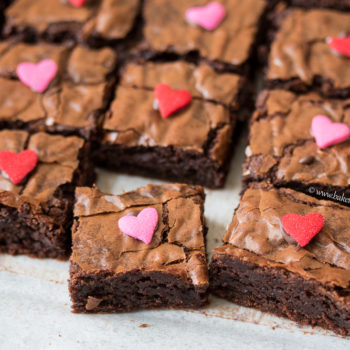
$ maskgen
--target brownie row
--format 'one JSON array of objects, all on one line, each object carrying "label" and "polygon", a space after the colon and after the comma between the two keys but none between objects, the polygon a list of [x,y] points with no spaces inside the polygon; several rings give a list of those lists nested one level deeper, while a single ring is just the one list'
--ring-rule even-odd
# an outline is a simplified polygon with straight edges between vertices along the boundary
[{"label": "brownie row", "polygon": [[[210,266],[210,287],[212,292],[235,303],[283,316],[302,324],[324,327],[342,335],[350,335],[350,262],[349,258],[350,216],[350,137],[321,147],[317,139],[320,135],[312,125],[316,117],[327,121],[327,126],[322,131],[322,136],[327,133],[334,140],[333,123],[341,123],[344,129],[350,126],[349,80],[347,76],[349,57],[334,52],[329,44],[332,37],[340,37],[349,33],[349,14],[332,10],[289,8],[278,7],[272,18],[272,46],[262,51],[269,52],[266,70],[264,90],[257,98],[256,109],[251,120],[243,174],[244,188],[241,200],[223,240],[223,246],[216,248]],[[289,1],[294,5],[306,7],[336,7],[342,10],[349,9],[347,2],[317,1]],[[325,221],[319,232],[306,244],[301,245],[300,236],[310,235],[312,222],[311,217],[315,213]],[[293,238],[283,223],[283,218],[293,214]]]}]

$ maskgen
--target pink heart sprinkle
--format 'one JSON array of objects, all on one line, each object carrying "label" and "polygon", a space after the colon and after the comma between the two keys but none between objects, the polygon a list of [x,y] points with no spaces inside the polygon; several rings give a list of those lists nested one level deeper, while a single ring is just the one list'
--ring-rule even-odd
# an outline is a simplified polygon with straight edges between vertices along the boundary
[{"label": "pink heart sprinkle", "polygon": [[218,27],[226,15],[226,11],[224,7],[221,3],[217,2],[212,2],[204,6],[198,7],[194,7],[187,9],[186,14],[186,19],[191,23],[199,25],[208,30],[212,30]]},{"label": "pink heart sprinkle", "polygon": [[325,148],[333,145],[341,143],[345,141],[350,138],[350,127],[343,123],[334,123],[326,116],[322,115],[318,115],[313,118],[312,123],[312,132],[316,140],[317,145],[321,148]]},{"label": "pink heart sprinkle", "polygon": [[56,75],[58,70],[57,64],[53,60],[49,59],[45,59],[36,64],[31,63],[27,62],[20,63],[17,67],[17,74],[19,78],[24,84],[28,86],[33,90],[39,92],[44,92],[50,83]]},{"label": "pink heart sprinkle", "polygon": [[151,243],[154,233],[158,223],[158,213],[156,209],[152,208],[145,208],[136,216],[125,216],[118,220],[118,225],[121,231],[125,234],[129,236],[142,241],[147,244]]},{"label": "pink heart sprinkle", "polygon": [[82,7],[86,1],[87,0],[69,0],[69,1],[73,6],[78,7]]}]

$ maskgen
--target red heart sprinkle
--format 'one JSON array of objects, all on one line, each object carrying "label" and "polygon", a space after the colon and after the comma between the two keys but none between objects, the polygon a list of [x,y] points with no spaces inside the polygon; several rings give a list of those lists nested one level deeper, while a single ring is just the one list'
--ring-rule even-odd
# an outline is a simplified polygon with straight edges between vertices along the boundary
[{"label": "red heart sprinkle", "polygon": [[32,150],[25,150],[17,154],[12,152],[6,151],[0,151],[0,169],[7,174],[12,183],[17,185],[21,183],[21,182],[35,167],[38,161],[38,157],[36,153]]},{"label": "red heart sprinkle", "polygon": [[76,7],[82,7],[86,1],[87,0],[69,0],[72,5]]},{"label": "red heart sprinkle", "polygon": [[192,97],[189,91],[185,90],[174,90],[166,84],[158,84],[154,89],[154,96],[158,103],[158,108],[163,118],[167,118],[187,106],[191,103]]},{"label": "red heart sprinkle", "polygon": [[311,213],[305,216],[304,217],[294,213],[290,213],[282,217],[282,225],[284,230],[299,243],[300,246],[305,247],[312,239],[315,236],[319,233],[324,225],[324,218],[322,214],[318,213]]},{"label": "red heart sprinkle", "polygon": [[340,54],[350,57],[350,35],[344,38],[336,37],[334,37],[330,38],[328,41],[329,46],[334,50]]}]

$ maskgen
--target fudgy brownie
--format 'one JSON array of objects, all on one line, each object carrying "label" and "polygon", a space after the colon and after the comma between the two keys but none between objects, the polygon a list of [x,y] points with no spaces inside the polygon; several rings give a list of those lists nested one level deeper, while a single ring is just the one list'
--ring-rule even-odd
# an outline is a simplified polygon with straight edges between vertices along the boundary
[{"label": "fudgy brownie", "polygon": [[139,10],[140,0],[89,0],[82,6],[77,7],[71,4],[69,0],[59,0],[52,2],[45,0],[15,0],[11,6],[5,11],[6,19],[6,24],[4,30],[4,36],[20,35],[26,39],[32,40],[45,39],[51,41],[63,41],[67,39],[73,39],[79,41],[86,41],[92,38],[97,39],[103,42],[125,38],[132,28],[137,14]]},{"label": "fudgy brownie", "polygon": [[350,58],[332,49],[330,43],[333,38],[343,38],[350,33],[350,13],[343,13],[331,10],[319,9],[308,10],[300,9],[289,9],[276,15],[276,24],[279,28],[271,47],[266,78],[268,88],[281,88],[298,92],[315,91],[322,92],[325,96],[345,98],[350,97],[350,74],[348,69]]},{"label": "fudgy brownie", "polygon": [[[101,193],[97,188],[77,188],[74,213],[75,219],[73,227],[73,251],[70,261],[70,277],[69,288],[75,312],[119,312],[164,307],[169,308],[197,308],[207,304],[208,279],[206,261],[205,237],[206,231],[203,214],[204,193],[202,187],[192,187],[180,184],[150,185],[118,196]],[[131,235],[148,229],[152,235],[145,243]],[[122,219],[134,223],[134,232],[123,233],[126,228],[120,224]],[[148,219],[140,216],[148,210],[157,218],[150,228]]]},{"label": "fudgy brownie", "polygon": [[[1,130],[0,138],[0,252],[14,254],[26,254],[42,258],[46,257],[63,259],[67,259],[71,246],[70,228],[72,224],[74,193],[75,186],[90,185],[94,179],[94,172],[89,158],[89,150],[83,139],[75,136],[67,137],[40,132],[30,136],[26,131],[12,130]],[[22,180],[16,176],[31,170],[27,167],[33,154],[38,160],[36,164],[32,162],[33,170]],[[11,155],[3,151],[14,152]]]},{"label": "fudgy brownie", "polygon": [[[267,2],[263,0],[219,0],[225,10],[224,17],[217,27],[210,30],[205,29],[199,25],[189,22],[186,16],[187,11],[195,7],[202,7],[201,11],[217,11],[210,8],[204,9],[203,5],[208,5],[208,0],[145,0],[143,15],[144,19],[144,35],[147,49],[150,54],[157,55],[167,53],[174,53],[180,55],[195,54],[216,64],[216,68],[223,68],[232,70],[236,72],[242,72],[251,56],[258,35],[260,22],[267,7]],[[199,13],[196,20],[207,16]]]},{"label": "fudgy brownie", "polygon": [[[350,259],[349,255],[350,219],[350,209],[329,201],[320,201],[304,194],[290,189],[277,189],[255,184],[245,191],[239,206],[224,238],[224,245],[215,249],[210,269],[210,289],[217,295],[241,305],[255,308],[289,318],[300,323],[320,326],[344,335],[350,335]],[[281,221],[284,216],[293,213],[306,217],[301,218],[299,229],[312,224],[311,217],[323,216],[324,224],[320,232],[303,248],[288,234],[284,230]]]},{"label": "fudgy brownie", "polygon": [[288,0],[289,4],[305,8],[326,8],[335,9],[339,10],[344,11],[350,10],[350,0]]},{"label": "fudgy brownie", "polygon": [[[333,122],[342,123],[350,127],[350,100],[326,99],[315,93],[310,93],[303,95],[299,95],[283,90],[266,90],[261,93],[257,103],[257,109],[251,122],[249,144],[246,150],[247,159],[244,168],[244,178],[245,182],[266,180],[279,187],[286,186],[312,195],[322,199],[330,199],[346,205],[350,205],[350,140],[324,148],[319,147],[311,132],[313,120],[317,116],[323,115]],[[332,136],[332,125],[326,131]]]},{"label": "fudgy brownie", "polygon": [[54,41],[69,39],[78,39],[81,35],[82,29],[84,25],[93,15],[97,11],[100,0],[95,0],[87,1],[85,5],[81,7],[75,7],[67,0],[60,0],[52,2],[45,0],[15,0],[5,12],[6,20],[4,31],[4,36],[16,35],[20,35],[27,39],[38,39],[43,38]]},{"label": "fudgy brownie", "polygon": [[[101,146],[96,153],[97,161],[101,166],[137,174],[153,176],[177,181],[204,185],[210,187],[222,187],[227,173],[233,129],[235,124],[242,78],[233,74],[219,74],[206,64],[197,66],[181,61],[167,63],[150,63],[142,65],[128,64],[122,76],[114,100],[104,122]],[[152,90],[160,83],[167,84],[173,89],[184,89],[191,93],[193,99],[189,106],[165,120],[154,107],[155,96]]]},{"label": "fudgy brownie", "polygon": [[[63,45],[55,45],[43,43],[33,44],[3,42],[0,46],[0,128],[23,128],[36,131],[41,130],[52,132],[60,132],[67,135],[76,134],[89,138],[94,135],[109,101],[114,78],[107,79],[109,73],[114,70],[116,63],[116,56],[112,49],[106,48],[98,50],[94,50],[81,47],[70,48]],[[53,60],[58,65],[58,72],[45,92],[41,93],[34,91],[19,80],[16,71],[19,64],[26,61],[35,64],[47,59]]]}]

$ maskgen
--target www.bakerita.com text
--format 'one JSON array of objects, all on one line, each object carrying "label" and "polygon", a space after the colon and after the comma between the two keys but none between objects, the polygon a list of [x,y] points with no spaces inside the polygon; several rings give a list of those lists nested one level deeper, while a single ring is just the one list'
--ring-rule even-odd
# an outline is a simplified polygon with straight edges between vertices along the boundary
[{"label": "www.bakerita.com text", "polygon": [[350,204],[350,197],[346,197],[343,192],[341,195],[336,192],[338,191],[330,192],[325,191],[321,190],[316,189],[318,188],[313,187],[309,187],[308,192],[311,194],[334,200],[345,203]]}]

